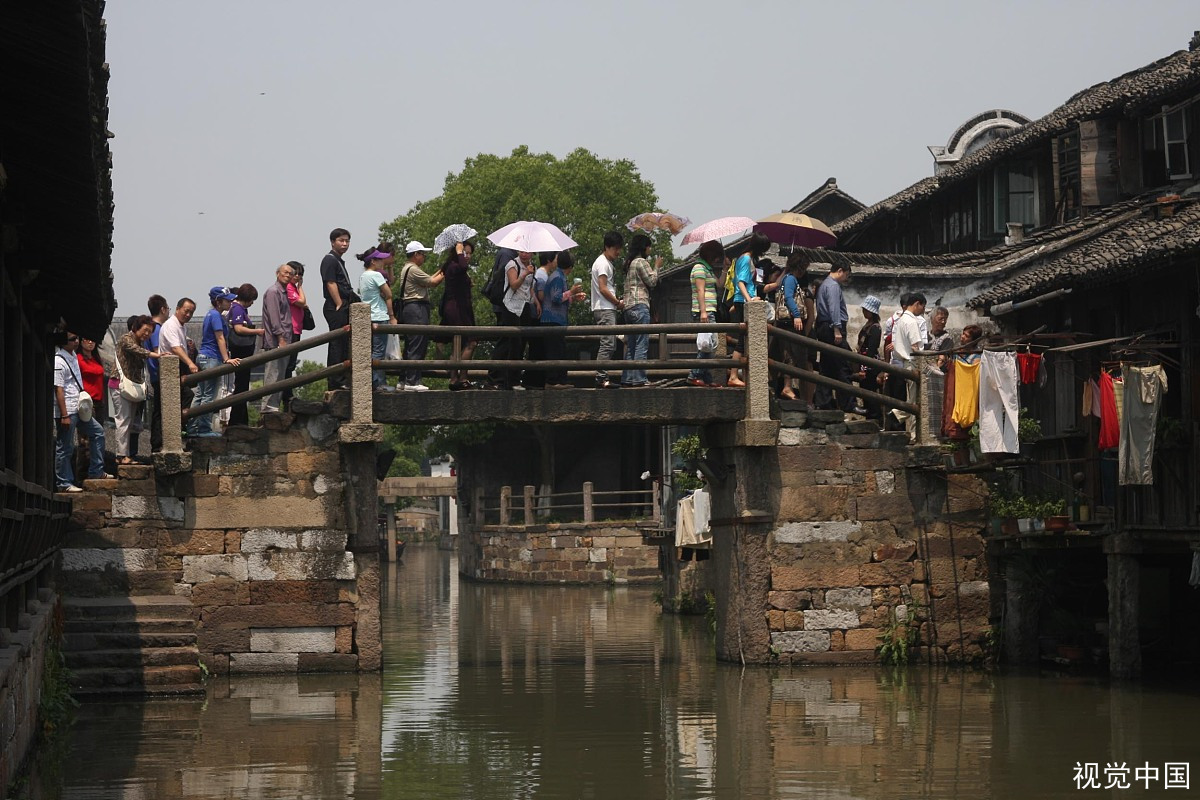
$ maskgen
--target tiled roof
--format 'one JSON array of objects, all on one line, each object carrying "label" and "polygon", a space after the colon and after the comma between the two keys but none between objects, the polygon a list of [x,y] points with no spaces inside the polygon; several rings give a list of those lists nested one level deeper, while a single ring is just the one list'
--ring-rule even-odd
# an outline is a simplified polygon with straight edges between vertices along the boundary
[{"label": "tiled roof", "polygon": [[988,166],[1039,141],[1061,134],[1076,127],[1080,121],[1115,114],[1134,114],[1185,90],[1200,87],[1200,50],[1179,52],[1106,82],[1101,83],[1077,93],[1061,106],[1043,117],[1019,128],[972,153],[936,177],[928,177],[831,227],[841,240],[883,213],[901,209],[971,176]]},{"label": "tiled roof", "polygon": [[1026,299],[1061,288],[1091,288],[1127,279],[1131,276],[1169,265],[1174,259],[1200,254],[1200,202],[1188,200],[1177,204],[1171,216],[1159,216],[1154,201],[1123,203],[1117,212],[1081,236],[1062,236],[1062,246],[1049,253],[1038,253],[1023,266],[1004,270],[1013,274],[968,301],[968,307],[979,308],[1005,301]]}]

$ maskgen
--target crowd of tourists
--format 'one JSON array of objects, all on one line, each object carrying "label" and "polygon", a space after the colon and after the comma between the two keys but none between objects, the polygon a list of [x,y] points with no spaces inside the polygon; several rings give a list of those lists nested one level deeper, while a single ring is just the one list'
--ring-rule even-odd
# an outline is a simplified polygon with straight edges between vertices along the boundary
[{"label": "crowd of tourists", "polygon": [[[139,461],[138,435],[148,427],[152,450],[162,443],[158,360],[164,355],[177,355],[182,376],[202,372],[298,341],[317,326],[304,287],[305,265],[291,260],[276,269],[273,282],[262,293],[262,308],[257,323],[250,312],[261,296],[253,284],[211,287],[198,342],[188,337],[186,327],[199,305],[187,296],[170,305],[160,294],[149,297],[146,315],[133,316],[109,353],[101,344],[64,331],[57,336],[55,357],[56,481],[62,491],[76,491],[73,456],[78,436],[88,441],[87,477],[109,477],[115,467]],[[836,265],[825,279],[811,282],[805,252],[792,252],[782,267],[766,256],[772,242],[756,232],[730,262],[720,241],[703,242],[688,276],[694,322],[742,322],[747,302],[766,301],[773,325],[800,335],[772,337],[772,359],[802,371],[814,371],[845,384],[904,399],[906,382],[840,358],[822,357],[801,336],[851,351],[843,287],[851,269]],[[457,329],[477,327],[471,269],[475,246],[467,239],[451,246],[433,271],[427,263],[433,250],[418,241],[407,242],[400,254],[386,241],[357,254],[364,268],[355,287],[345,263],[352,236],[346,228],[335,228],[320,266],[323,317],[330,331],[348,326],[350,304],[367,302],[373,324],[412,326],[414,331],[397,336],[376,329],[372,339],[372,359],[412,361],[392,387],[381,369],[372,372],[376,391],[427,391],[421,367],[432,341],[444,356],[454,336],[414,329],[431,323],[430,290],[441,285],[438,325]],[[570,250],[537,253],[500,249],[481,293],[491,303],[496,325],[512,327],[568,326],[570,306],[585,303],[596,326],[641,325],[652,322],[650,293],[659,283],[662,258],[653,254],[653,239],[639,231],[626,243],[623,233],[611,231],[590,266],[590,293],[572,273],[576,263]],[[926,323],[924,295],[915,292],[901,297],[901,310],[881,325],[879,299],[869,295],[862,303],[863,320],[855,352],[903,366],[912,365],[915,351],[948,349],[952,343],[945,327],[949,312],[939,307]],[[472,381],[463,367],[449,371],[450,390],[568,388],[564,335],[498,337],[490,358],[513,366],[490,370],[485,380]],[[647,386],[648,332],[599,336],[594,383],[597,388]],[[772,377],[779,398],[864,415],[895,426],[906,422],[903,412],[886,418],[878,402],[857,403],[853,395],[780,372]],[[250,387],[250,368],[200,382],[182,392],[185,405],[197,409]],[[715,334],[696,336],[697,364],[685,380],[690,387],[745,386],[737,367],[717,376],[702,363],[718,350]],[[298,361],[294,354],[265,363],[264,384],[270,386],[292,377]],[[218,436],[213,413],[189,412],[184,433],[191,437]],[[226,425],[248,424],[249,406],[244,400],[219,413]],[[347,362],[349,341],[339,337],[328,344],[328,365]],[[261,398],[260,412],[280,411],[290,394],[282,390]],[[489,336],[460,335],[459,360],[470,361],[478,343]],[[746,351],[742,336],[729,336],[725,345],[735,361]],[[613,359],[631,362],[617,378],[607,370]],[[345,387],[344,375],[329,378],[330,389]],[[528,368],[530,360],[556,362],[541,369]],[[116,462],[106,464],[106,435]]]}]

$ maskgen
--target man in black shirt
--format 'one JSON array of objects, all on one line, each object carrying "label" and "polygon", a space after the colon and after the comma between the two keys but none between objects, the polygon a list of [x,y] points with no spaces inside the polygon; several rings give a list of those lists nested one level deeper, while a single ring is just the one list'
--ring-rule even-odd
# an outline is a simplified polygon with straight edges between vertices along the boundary
[{"label": "man in black shirt", "polygon": [[[331,331],[349,325],[349,305],[360,300],[351,285],[343,257],[349,247],[351,235],[345,228],[335,228],[330,234],[331,250],[322,260],[320,270],[324,299],[323,313]],[[342,364],[349,356],[349,338],[340,338],[328,343],[327,366]],[[344,374],[328,379],[328,389],[346,389],[347,380]]]}]

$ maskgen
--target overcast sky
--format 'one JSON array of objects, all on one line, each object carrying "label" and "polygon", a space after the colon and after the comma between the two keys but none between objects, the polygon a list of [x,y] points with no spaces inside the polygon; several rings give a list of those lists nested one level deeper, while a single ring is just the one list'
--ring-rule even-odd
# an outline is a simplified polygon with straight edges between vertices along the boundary
[{"label": "overcast sky", "polygon": [[327,233],[336,225],[350,228],[356,253],[375,241],[379,224],[440,193],[445,177],[478,152],[506,154],[520,144],[561,156],[581,145],[606,158],[630,158],[656,187],[662,207],[700,222],[723,215],[763,216],[792,205],[831,176],[858,200],[871,204],[933,172],[928,145],[943,145],[957,126],[978,112],[999,106],[1036,119],[1079,90],[1185,48],[1200,19],[1195,0],[1148,2],[853,2],[677,1],[434,2],[275,0],[121,0],[106,5],[116,215],[114,269],[120,318],[141,311],[150,292],[203,299],[212,284],[270,284],[275,266],[292,258],[314,266],[328,249]]}]

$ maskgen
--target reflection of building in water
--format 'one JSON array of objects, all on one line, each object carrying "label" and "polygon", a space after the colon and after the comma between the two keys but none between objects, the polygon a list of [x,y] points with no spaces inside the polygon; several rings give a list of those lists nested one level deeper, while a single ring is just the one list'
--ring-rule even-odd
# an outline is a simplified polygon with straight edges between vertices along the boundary
[{"label": "reflection of building in water", "polygon": [[[379,798],[381,776],[380,717],[380,675],[282,676],[213,679],[206,700],[165,700],[121,704],[85,705],[73,732],[72,770],[87,778],[88,796],[167,799],[249,797]],[[80,796],[72,789],[70,776],[63,796]]]}]

